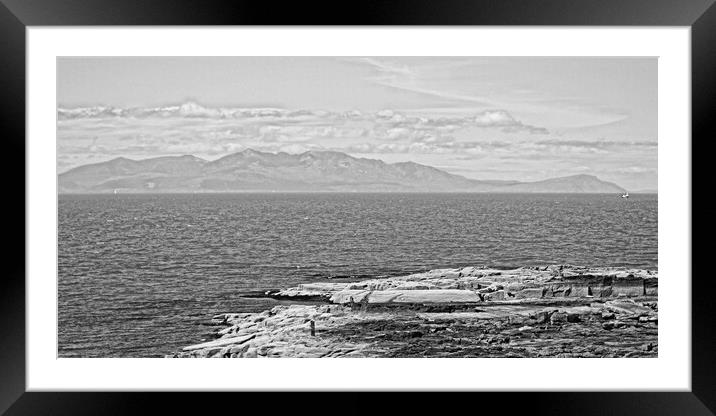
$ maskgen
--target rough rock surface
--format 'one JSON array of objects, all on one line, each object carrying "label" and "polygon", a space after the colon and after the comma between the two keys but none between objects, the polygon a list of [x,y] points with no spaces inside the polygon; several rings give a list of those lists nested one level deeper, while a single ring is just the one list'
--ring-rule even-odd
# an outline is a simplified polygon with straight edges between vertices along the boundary
[{"label": "rough rock surface", "polygon": [[[336,327],[358,321],[363,317],[351,314],[351,310],[342,306],[328,305],[292,305],[288,306],[277,306],[268,311],[238,317],[233,314],[219,315],[213,318],[228,326],[217,333],[221,336],[217,340],[185,347],[182,352],[173,355],[177,357],[326,357],[349,356],[361,356],[359,352],[367,347],[367,342],[346,342],[336,338],[323,336],[323,333]],[[388,313],[375,315],[388,320]]]},{"label": "rough rock surface", "polygon": [[186,347],[171,357],[652,357],[658,355],[657,336],[658,332],[657,273],[652,271],[609,268],[590,269],[571,266],[549,266],[508,270],[480,268],[443,269],[404,276],[353,282],[332,282],[307,284],[267,294],[274,298],[319,301],[315,304],[277,306],[268,311],[252,314],[224,314],[215,316],[211,323],[226,327],[217,333],[216,340]]},{"label": "rough rock surface", "polygon": [[[464,302],[486,300],[500,300],[569,297],[573,298],[584,297],[606,298],[620,296],[637,297],[658,295],[658,276],[656,272],[645,270],[617,268],[588,268],[558,265],[553,266],[507,270],[471,267],[455,269],[440,269],[410,275],[348,283],[325,282],[304,284],[271,294],[272,297],[286,299],[323,299],[338,303],[348,303],[352,297],[354,302],[361,302],[367,295],[369,303],[410,302],[443,302],[446,297],[455,296],[452,302]],[[436,290],[453,290],[450,295],[443,296],[432,292]],[[471,292],[481,298],[476,300],[467,292]],[[383,291],[390,291],[391,296],[383,296]],[[401,296],[409,297],[409,301],[401,300]]]}]

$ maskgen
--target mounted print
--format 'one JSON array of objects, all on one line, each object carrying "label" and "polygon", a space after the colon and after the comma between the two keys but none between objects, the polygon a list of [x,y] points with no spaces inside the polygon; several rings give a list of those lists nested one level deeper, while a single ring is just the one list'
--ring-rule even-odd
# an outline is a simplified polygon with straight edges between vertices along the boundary
[{"label": "mounted print", "polygon": [[[696,244],[706,222],[697,220],[693,178],[710,178],[693,166],[713,136],[716,7],[713,0],[490,1],[380,2],[333,5],[247,2],[125,1],[0,0],[2,129],[7,159],[6,271],[1,282],[0,415],[143,413],[157,391],[163,408],[209,413],[225,400],[198,400],[186,392],[453,391],[476,393],[480,408],[534,414],[714,415],[714,309],[712,279],[696,267],[706,244]],[[398,400],[399,413],[450,409],[451,404],[441,400]],[[365,401],[338,393],[339,407],[350,411]],[[269,408],[295,412],[295,400],[270,400]]]},{"label": "mounted print", "polygon": [[57,56],[57,357],[332,358],[655,358],[659,356],[658,143],[658,56],[244,56],[200,57]]}]

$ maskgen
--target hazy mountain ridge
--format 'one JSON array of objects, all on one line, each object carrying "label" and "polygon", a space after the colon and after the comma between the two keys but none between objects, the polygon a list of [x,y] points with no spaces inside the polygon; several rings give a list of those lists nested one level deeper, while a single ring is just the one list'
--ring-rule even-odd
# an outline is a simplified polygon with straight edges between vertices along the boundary
[{"label": "hazy mountain ridge", "polygon": [[485,181],[470,179],[432,167],[412,162],[386,163],[379,160],[353,157],[344,153],[331,151],[310,151],[299,154],[277,153],[266,153],[248,149],[211,161],[188,155],[135,160],[120,157],[109,161],[80,166],[58,175],[59,193],[72,193],[145,192],[167,193],[172,192],[245,192],[250,191],[377,192],[397,191],[408,192],[466,192],[573,193],[617,193],[625,190],[613,183],[603,181],[592,175],[577,175],[534,182],[524,182],[491,180]]}]

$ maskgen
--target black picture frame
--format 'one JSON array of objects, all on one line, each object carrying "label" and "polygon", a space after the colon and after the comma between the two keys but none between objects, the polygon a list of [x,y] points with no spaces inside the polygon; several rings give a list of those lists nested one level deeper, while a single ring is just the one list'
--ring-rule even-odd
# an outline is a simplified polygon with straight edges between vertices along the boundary
[{"label": "black picture frame", "polygon": [[[26,218],[25,187],[17,178],[25,167],[25,124],[25,30],[27,26],[170,25],[438,25],[685,26],[691,27],[692,91],[692,146],[697,143],[701,155],[713,129],[712,113],[716,105],[716,7],[713,0],[527,0],[434,1],[421,0],[342,2],[287,2],[283,4],[256,1],[124,0],[0,0],[0,95],[3,105],[0,114],[0,123],[6,159],[1,165],[5,178],[14,178],[4,182],[5,191],[6,225],[11,231],[4,254],[5,271],[0,281],[0,414],[126,414],[156,412],[149,404],[160,402],[166,412],[170,407],[183,412],[210,412],[227,399],[195,394],[93,393],[25,392],[25,224],[18,219]],[[716,411],[716,359],[716,326],[713,322],[715,308],[711,296],[712,276],[695,274],[697,261],[683,267],[692,277],[692,388],[690,392],[567,393],[476,393],[467,398],[434,399],[429,396],[391,396],[380,409],[404,412],[438,410],[442,413],[457,411],[462,407],[505,413],[555,414],[708,415]],[[342,403],[342,407],[332,410],[326,399],[304,393],[294,398],[279,400],[264,396],[244,399],[231,396],[237,412],[251,408],[247,402],[266,404],[269,412],[290,411],[364,413],[372,408],[363,397],[346,397],[347,393],[330,396],[330,400]],[[696,170],[692,161],[693,189],[709,173]],[[692,243],[692,259],[703,259],[704,246]],[[692,213],[693,219],[708,220]]]}]

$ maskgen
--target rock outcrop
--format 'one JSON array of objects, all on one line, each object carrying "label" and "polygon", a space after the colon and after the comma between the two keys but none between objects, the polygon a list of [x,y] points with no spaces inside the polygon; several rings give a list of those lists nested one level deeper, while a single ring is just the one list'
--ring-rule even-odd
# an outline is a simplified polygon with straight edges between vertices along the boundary
[{"label": "rock outcrop", "polygon": [[477,268],[443,269],[404,276],[351,282],[326,282],[305,284],[266,295],[274,298],[318,301],[317,304],[278,306],[260,313],[216,315],[210,323],[226,327],[217,332],[218,339],[186,347],[171,357],[538,357],[631,357],[656,356],[658,328],[657,273],[652,271],[609,268],[581,268],[570,265],[508,270]]},{"label": "rock outcrop", "polygon": [[465,303],[489,301],[504,301],[524,299],[579,298],[608,298],[622,296],[633,297],[658,296],[658,276],[656,272],[635,269],[613,268],[588,268],[560,265],[554,266],[508,270],[468,267],[457,269],[440,269],[403,276],[349,283],[341,282],[337,283],[327,282],[304,284],[271,294],[272,297],[283,299],[323,299],[335,303],[366,302],[370,304],[409,303]]},{"label": "rock outcrop", "polygon": [[342,306],[316,305],[291,305],[289,306],[278,306],[264,312],[240,316],[233,314],[219,315],[213,318],[227,326],[217,334],[221,337],[216,340],[186,347],[174,357],[221,357],[225,358],[246,357],[322,357],[361,356],[359,352],[367,347],[368,343],[344,342],[334,337],[321,336],[324,331],[359,320],[361,316],[351,314],[349,309]]}]

